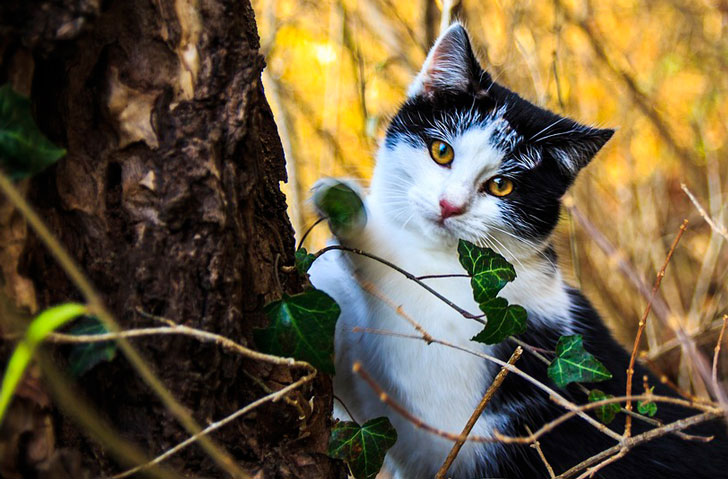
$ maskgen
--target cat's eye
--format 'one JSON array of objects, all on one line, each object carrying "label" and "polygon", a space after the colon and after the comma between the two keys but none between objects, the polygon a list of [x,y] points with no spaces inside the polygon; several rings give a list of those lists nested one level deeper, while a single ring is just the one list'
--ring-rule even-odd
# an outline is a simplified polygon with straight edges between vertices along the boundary
[{"label": "cat's eye", "polygon": [[509,195],[513,191],[514,187],[513,181],[508,178],[501,176],[495,176],[487,181],[485,185],[487,192],[495,196],[499,197],[503,197]]},{"label": "cat's eye", "polygon": [[437,163],[442,166],[447,166],[453,161],[454,157],[454,151],[452,147],[448,144],[443,141],[439,140],[434,140],[430,145],[430,154],[433,160]]}]

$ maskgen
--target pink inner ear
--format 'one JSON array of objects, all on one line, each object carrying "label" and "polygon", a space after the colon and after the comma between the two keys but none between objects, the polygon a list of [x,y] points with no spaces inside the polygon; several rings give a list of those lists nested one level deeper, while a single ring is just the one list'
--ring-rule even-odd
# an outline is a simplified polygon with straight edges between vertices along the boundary
[{"label": "pink inner ear", "polygon": [[425,93],[431,93],[436,89],[457,90],[466,90],[472,79],[471,52],[468,38],[461,26],[448,32],[438,42],[431,53],[430,59],[426,68],[422,86]]}]

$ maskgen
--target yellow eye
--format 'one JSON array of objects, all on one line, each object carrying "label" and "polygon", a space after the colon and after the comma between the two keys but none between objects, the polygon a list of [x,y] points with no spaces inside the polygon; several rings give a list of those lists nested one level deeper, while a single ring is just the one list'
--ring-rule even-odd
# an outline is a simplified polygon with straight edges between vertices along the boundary
[{"label": "yellow eye", "polygon": [[442,141],[438,140],[434,140],[430,146],[430,154],[433,160],[440,165],[445,166],[449,165],[453,161],[454,157],[454,152],[452,147],[448,144]]},{"label": "yellow eye", "polygon": [[503,197],[509,195],[513,190],[514,186],[513,181],[505,177],[499,176],[495,176],[487,181],[486,186],[489,193],[495,196],[499,197]]}]

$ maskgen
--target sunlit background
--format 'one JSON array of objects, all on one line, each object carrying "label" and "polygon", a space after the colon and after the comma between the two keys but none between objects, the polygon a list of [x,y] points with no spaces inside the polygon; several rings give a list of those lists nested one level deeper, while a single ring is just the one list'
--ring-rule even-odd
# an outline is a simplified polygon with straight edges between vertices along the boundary
[{"label": "sunlit background", "polygon": [[[484,67],[499,81],[535,103],[587,123],[619,128],[612,141],[581,175],[573,194],[576,206],[617,249],[617,254],[606,255],[583,226],[565,211],[557,236],[561,264],[569,281],[582,288],[609,321],[620,341],[630,345],[647,301],[616,267],[620,259],[626,259],[650,288],[684,217],[691,223],[669,266],[660,292],[677,320],[711,353],[726,306],[726,275],[728,256],[721,238],[708,227],[679,186],[684,182],[719,224],[726,223],[728,99],[728,0],[596,1],[586,0],[480,1],[443,2],[432,0],[317,0],[253,1],[267,67],[264,76],[265,93],[273,109],[287,158],[289,181],[284,187],[298,236],[314,219],[305,206],[308,188],[321,176],[349,176],[367,181],[371,174],[376,148],[409,83],[417,71],[448,13],[466,22]],[[651,317],[644,344],[656,368],[669,374],[682,388],[702,395],[705,390],[672,338],[674,334]],[[306,240],[310,248],[321,247],[329,232],[322,224]]]}]

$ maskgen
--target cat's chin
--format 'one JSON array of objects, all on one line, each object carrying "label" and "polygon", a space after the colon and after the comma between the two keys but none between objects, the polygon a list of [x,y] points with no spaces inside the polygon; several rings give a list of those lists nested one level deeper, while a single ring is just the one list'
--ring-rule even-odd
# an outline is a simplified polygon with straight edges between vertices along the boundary
[{"label": "cat's chin", "polygon": [[453,246],[457,244],[458,240],[461,236],[460,232],[448,221],[443,222],[438,219],[420,218],[410,229],[409,227],[407,232],[417,237],[429,247],[450,249]]}]

